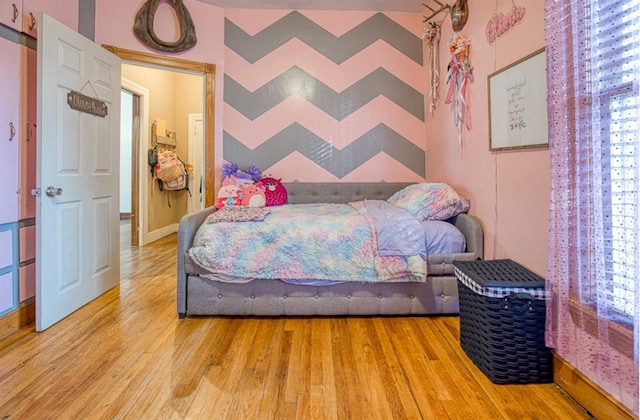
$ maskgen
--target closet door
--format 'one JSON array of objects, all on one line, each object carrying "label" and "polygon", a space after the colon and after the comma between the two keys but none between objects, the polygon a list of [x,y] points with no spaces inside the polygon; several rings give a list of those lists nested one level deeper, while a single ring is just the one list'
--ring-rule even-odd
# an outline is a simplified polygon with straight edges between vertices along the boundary
[{"label": "closet door", "polygon": [[20,168],[19,173],[20,192],[19,203],[19,220],[35,218],[36,212],[36,197],[30,193],[36,186],[36,176],[37,162],[36,158],[37,140],[36,125],[37,117],[36,113],[37,109],[37,65],[36,61],[37,52],[25,46],[20,46],[22,75],[21,80],[21,126],[22,134],[19,139]]},{"label": "closet door", "polygon": [[0,38],[0,55],[3,59],[3,63],[0,67],[0,90],[3,96],[0,102],[0,204],[0,224],[18,221],[18,159],[21,130],[19,119],[20,104],[19,100],[20,86],[20,46],[3,38]]}]

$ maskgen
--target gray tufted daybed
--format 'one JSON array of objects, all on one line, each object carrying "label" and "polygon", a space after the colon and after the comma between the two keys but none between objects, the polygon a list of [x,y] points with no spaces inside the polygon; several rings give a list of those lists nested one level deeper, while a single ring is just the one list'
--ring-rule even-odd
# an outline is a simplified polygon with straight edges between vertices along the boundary
[{"label": "gray tufted daybed", "polygon": [[[212,207],[183,217],[178,229],[177,311],[180,318],[188,316],[291,316],[394,315],[458,314],[459,310],[457,280],[453,272],[452,260],[474,260],[483,257],[483,233],[479,220],[473,216],[463,213],[449,220],[464,234],[467,252],[450,254],[428,254],[426,282],[399,282],[379,283],[347,282],[325,286],[295,285],[276,280],[266,280],[258,279],[240,284],[215,281],[201,276],[207,272],[191,260],[188,254],[198,228],[216,208]],[[284,183],[288,193],[288,203],[347,203],[366,199],[385,200],[410,183]]]}]

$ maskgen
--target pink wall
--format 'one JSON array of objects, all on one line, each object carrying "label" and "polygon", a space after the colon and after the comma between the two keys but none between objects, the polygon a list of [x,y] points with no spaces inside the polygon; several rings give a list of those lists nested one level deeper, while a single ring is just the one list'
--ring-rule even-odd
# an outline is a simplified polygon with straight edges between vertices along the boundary
[{"label": "pink wall", "polygon": [[[541,276],[546,277],[549,194],[549,158],[547,149],[500,152],[489,152],[487,76],[492,73],[543,47],[545,43],[544,20],[544,2],[537,0],[522,0],[517,3],[526,9],[523,20],[509,32],[490,46],[485,35],[486,24],[495,12],[494,2],[486,7],[470,2],[470,17],[462,32],[472,40],[471,59],[475,81],[472,85],[472,129],[464,132],[462,149],[458,144],[457,132],[454,125],[450,106],[441,101],[433,116],[428,114],[426,124],[426,180],[448,182],[473,202],[469,212],[481,218],[485,233],[485,258],[510,258],[524,265]],[[448,16],[443,23],[440,45],[440,73],[444,77],[450,56],[447,43],[453,33]],[[498,12],[508,13],[512,3],[505,2],[499,6]],[[443,79],[440,96],[444,97],[445,87]],[[425,59],[429,56],[425,42]]]}]

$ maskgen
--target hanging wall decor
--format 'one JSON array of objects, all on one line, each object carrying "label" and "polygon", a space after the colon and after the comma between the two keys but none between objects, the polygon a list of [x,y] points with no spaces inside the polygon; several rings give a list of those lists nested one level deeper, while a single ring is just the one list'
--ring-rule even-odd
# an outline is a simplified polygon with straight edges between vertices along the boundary
[{"label": "hanging wall decor", "polygon": [[168,0],[168,4],[173,8],[177,16],[180,33],[179,38],[175,41],[170,42],[160,39],[156,34],[154,30],[154,18],[161,0],[147,0],[141,7],[135,18],[134,25],[134,33],[139,40],[149,47],[159,51],[168,52],[179,52],[187,50],[193,47],[197,41],[194,24],[192,19],[186,7],[181,0]]},{"label": "hanging wall decor", "polygon": [[512,0],[512,8],[505,16],[502,12],[498,13],[498,1],[496,0],[496,9],[494,14],[487,24],[485,31],[488,42],[491,44],[504,35],[523,19],[525,12],[525,8],[516,5],[514,0]]},{"label": "hanging wall decor", "polygon": [[439,65],[439,45],[441,30],[440,24],[435,22],[430,22],[425,28],[423,32],[423,39],[428,43],[429,47],[430,83],[430,104],[429,108],[432,115],[437,106],[439,101],[439,86],[440,82]]},{"label": "hanging wall decor", "polygon": [[444,103],[451,105],[454,116],[454,123],[458,131],[458,135],[459,145],[462,146],[462,134],[465,127],[470,131],[471,125],[470,105],[471,95],[470,84],[474,81],[472,69],[469,59],[471,40],[464,35],[456,34],[449,40],[449,48],[452,56],[447,68],[447,73],[446,82],[449,86]]},{"label": "hanging wall decor", "polygon": [[[432,12],[429,16],[423,16],[423,23],[428,21],[443,11],[448,11],[451,17],[453,31],[457,32],[463,29],[468,19],[469,11],[467,0],[456,0],[454,4],[450,5],[437,0],[430,0],[426,3],[421,4]],[[436,8],[429,6],[431,1],[435,2],[439,6]]]}]

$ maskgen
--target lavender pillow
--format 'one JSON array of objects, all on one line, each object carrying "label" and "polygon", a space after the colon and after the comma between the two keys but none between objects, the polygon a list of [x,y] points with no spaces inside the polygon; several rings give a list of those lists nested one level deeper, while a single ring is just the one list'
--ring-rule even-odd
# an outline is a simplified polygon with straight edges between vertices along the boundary
[{"label": "lavender pillow", "polygon": [[423,228],[425,235],[426,250],[427,254],[460,253],[465,252],[466,246],[465,236],[451,223],[445,221],[431,220],[426,220],[419,223]]},{"label": "lavender pillow", "polygon": [[413,184],[395,193],[388,199],[388,203],[406,210],[412,214],[420,221],[427,220],[445,220],[464,212],[468,211],[470,204],[468,200],[458,195],[452,187],[445,183],[420,183],[418,184]]}]

